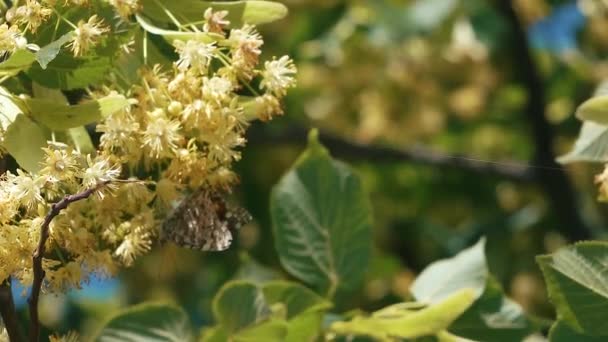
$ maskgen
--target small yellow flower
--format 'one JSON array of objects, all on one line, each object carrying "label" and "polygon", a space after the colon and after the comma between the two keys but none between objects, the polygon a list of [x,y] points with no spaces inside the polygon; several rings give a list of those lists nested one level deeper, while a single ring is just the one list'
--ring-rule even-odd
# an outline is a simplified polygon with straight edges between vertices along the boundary
[{"label": "small yellow flower", "polygon": [[6,51],[13,52],[18,49],[27,46],[27,41],[22,35],[19,30],[17,26],[10,26],[10,27],[6,24],[2,24],[0,27],[0,51]]},{"label": "small yellow flower", "polygon": [[79,21],[78,26],[74,31],[74,36],[70,45],[73,53],[75,57],[82,56],[92,47],[98,43],[104,33],[109,32],[109,28],[103,24],[103,20],[98,18],[96,14],[89,18],[87,22],[83,21],[84,20]]},{"label": "small yellow flower", "polygon": [[203,28],[204,32],[211,32],[221,34],[225,33],[223,31],[223,28],[230,24],[230,22],[224,18],[228,15],[228,11],[222,11],[214,12],[210,6],[204,13],[204,18],[206,22]]},{"label": "small yellow flower", "polygon": [[264,44],[261,36],[256,30],[254,26],[246,25],[242,28],[238,29],[232,29],[228,40],[231,42],[232,48],[232,67],[236,73],[248,80],[254,76],[254,68],[257,66],[261,52],[261,46]]},{"label": "small yellow flower", "polygon": [[177,150],[179,142],[183,140],[183,138],[180,133],[180,123],[174,120],[170,120],[163,116],[156,117],[151,117],[143,134],[142,140],[143,144],[148,151],[150,157],[157,159],[174,156]]},{"label": "small yellow flower", "polygon": [[51,9],[44,6],[39,2],[35,0],[26,0],[26,4],[10,10],[7,12],[6,17],[7,21],[20,25],[25,25],[25,29],[35,33],[42,23],[44,23],[52,13]]},{"label": "small yellow flower", "polygon": [[[107,159],[100,155],[93,160],[90,155],[87,155],[86,161],[88,167],[82,171],[80,177],[82,180],[82,185],[84,189],[92,188],[106,182],[111,182],[117,180],[120,175],[121,171],[119,166],[113,165]],[[103,189],[115,187],[111,183],[106,185]]]},{"label": "small yellow flower", "polygon": [[139,0],[109,0],[110,5],[112,6],[121,17],[125,19],[132,15],[136,13],[141,9],[141,5]]},{"label": "small yellow flower", "polygon": [[176,64],[177,68],[181,71],[185,71],[191,68],[201,74],[205,74],[211,61],[215,57],[216,49],[215,42],[211,43],[205,43],[194,40],[189,40],[185,42],[176,39],[173,43],[180,57]]},{"label": "small yellow flower", "polygon": [[267,89],[267,91],[278,97],[281,97],[285,95],[288,88],[295,86],[296,82],[294,77],[297,71],[297,70],[291,59],[287,56],[284,56],[279,59],[265,62],[265,69],[262,73],[263,80],[261,81],[260,85],[262,89]]}]

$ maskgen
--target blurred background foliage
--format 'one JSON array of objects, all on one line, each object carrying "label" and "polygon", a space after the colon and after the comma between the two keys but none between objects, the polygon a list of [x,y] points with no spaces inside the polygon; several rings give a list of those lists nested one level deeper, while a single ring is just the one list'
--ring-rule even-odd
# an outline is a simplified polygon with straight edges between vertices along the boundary
[{"label": "blurred background foliage", "polygon": [[[569,164],[566,175],[576,190],[572,210],[582,217],[586,227],[566,227],[539,177],[559,171],[539,161],[529,105],[531,94],[529,86],[517,75],[523,72],[513,25],[495,0],[284,0],[291,12],[286,19],[261,28],[268,55],[290,53],[299,68],[298,88],[289,94],[285,116],[264,127],[254,125],[242,162],[237,165],[242,181],[235,199],[249,209],[256,221],[241,230],[235,247],[224,253],[201,253],[160,246],[117,279],[92,284],[62,297],[43,297],[41,317],[43,324],[57,331],[76,329],[90,332],[112,309],[148,300],[167,299],[178,302],[189,313],[196,325],[211,323],[211,298],[225,281],[236,278],[269,279],[283,277],[273,243],[268,204],[270,190],[303,149],[307,127],[318,127],[326,136],[325,146],[339,159],[347,159],[359,172],[372,199],[374,215],[374,251],[364,287],[346,303],[338,303],[338,312],[360,307],[370,311],[409,297],[408,288],[418,271],[434,260],[453,255],[483,235],[487,236],[490,268],[510,296],[531,313],[543,317],[553,317],[534,255],[551,252],[568,242],[575,230],[583,237],[600,237],[607,217],[604,205],[597,203],[593,175],[600,171],[596,165]],[[572,115],[577,105],[591,96],[596,85],[608,76],[608,2],[597,0],[515,0],[514,8],[528,41],[544,90],[542,117],[555,132],[550,141],[556,156],[569,151],[581,125]],[[419,151],[408,158],[393,158],[386,151]],[[507,176],[501,169],[521,170],[521,175]],[[492,166],[480,171],[471,169],[470,164]],[[23,308],[25,298],[17,296]]]}]

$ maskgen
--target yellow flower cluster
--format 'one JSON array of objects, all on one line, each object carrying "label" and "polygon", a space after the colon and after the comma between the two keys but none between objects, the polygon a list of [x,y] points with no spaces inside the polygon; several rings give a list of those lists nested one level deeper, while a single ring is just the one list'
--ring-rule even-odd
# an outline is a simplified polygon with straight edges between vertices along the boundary
[{"label": "yellow flower cluster", "polygon": [[[46,290],[57,291],[78,286],[92,274],[113,275],[121,267],[131,265],[135,259],[149,251],[158,235],[159,224],[173,208],[184,192],[194,191],[202,187],[228,190],[237,180],[231,165],[241,157],[239,149],[245,145],[244,132],[252,119],[268,120],[282,113],[280,104],[288,89],[294,86],[296,69],[291,59],[286,56],[272,59],[260,67],[259,58],[263,40],[252,25],[227,30],[226,12],[207,11],[203,14],[206,21],[201,30],[215,38],[213,42],[196,40],[177,40],[172,42],[179,57],[171,67],[145,67],[140,70],[141,83],[133,86],[124,95],[130,99],[128,108],[118,111],[98,123],[96,130],[101,133],[99,149],[94,155],[85,154],[63,143],[49,141],[40,171],[31,173],[19,169],[0,176],[0,283],[11,276],[27,286],[33,282],[32,255],[38,243],[43,222],[53,205],[66,196],[99,187],[91,197],[71,204],[51,221],[43,262]],[[26,43],[18,26],[23,24],[32,34],[50,14],[44,6],[33,0],[27,0],[25,4],[11,11],[13,26],[0,25],[0,47],[12,52]],[[85,54],[110,30],[95,15],[74,25],[74,35],[68,47],[76,57]],[[136,0],[109,0],[121,17],[127,17],[139,8]],[[110,88],[89,92],[93,95],[114,91]],[[260,85],[256,90],[251,83]]]}]

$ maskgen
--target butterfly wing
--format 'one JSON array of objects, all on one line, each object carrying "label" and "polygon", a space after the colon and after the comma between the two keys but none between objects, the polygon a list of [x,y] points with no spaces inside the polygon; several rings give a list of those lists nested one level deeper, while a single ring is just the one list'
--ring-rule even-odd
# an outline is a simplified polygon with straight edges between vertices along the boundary
[{"label": "butterfly wing", "polygon": [[233,223],[227,217],[234,217],[229,212],[223,197],[204,190],[199,190],[186,197],[169,218],[165,222],[162,227],[163,238],[180,246],[197,250],[206,251],[222,251],[227,249],[231,244],[233,237],[231,232]]}]

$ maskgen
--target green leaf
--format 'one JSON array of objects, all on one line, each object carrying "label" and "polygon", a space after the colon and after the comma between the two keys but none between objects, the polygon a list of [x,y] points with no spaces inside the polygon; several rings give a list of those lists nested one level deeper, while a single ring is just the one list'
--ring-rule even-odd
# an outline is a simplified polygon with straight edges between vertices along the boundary
[{"label": "green leaf", "polygon": [[[256,25],[268,23],[284,18],[288,11],[286,6],[278,2],[250,0],[251,1],[231,1],[221,2],[178,0],[167,1],[149,0],[142,0],[143,10],[143,14],[156,21],[174,24],[166,13],[165,9],[172,13],[181,24],[186,24],[203,20],[203,15],[206,9],[211,7],[216,11],[220,11],[225,10],[229,12],[227,18],[230,22],[230,27],[239,27],[246,23]],[[158,5],[162,2],[162,7]]]},{"label": "green leaf", "polygon": [[438,261],[433,263],[424,269],[412,285],[410,290],[414,297],[419,301],[425,303],[435,303],[443,300],[457,291],[466,288],[473,290],[477,298],[482,295],[485,288],[488,271],[485,256],[485,239],[481,238],[478,243],[471,247],[462,251],[452,258]]},{"label": "green leaf", "polygon": [[589,121],[585,121],[582,126],[579,136],[571,152],[557,158],[558,162],[563,164],[580,161],[603,162],[608,161],[608,125],[604,125]]},{"label": "green leaf", "polygon": [[6,88],[0,86],[0,125],[5,131],[11,123],[14,122],[17,116],[18,115],[23,113],[23,111],[19,105],[14,101],[14,95],[9,92]]},{"label": "green leaf", "polygon": [[8,127],[5,133],[4,140],[4,146],[10,155],[16,160],[20,167],[30,172],[37,172],[40,168],[40,162],[44,159],[44,154],[42,148],[47,146],[47,132],[40,126],[23,114],[18,114],[15,119]]},{"label": "green leaf", "polygon": [[218,34],[213,33],[199,32],[190,32],[167,30],[159,28],[155,26],[143,17],[139,15],[136,15],[136,19],[140,26],[149,33],[161,36],[165,39],[171,44],[174,40],[193,40],[200,41],[204,43],[210,43],[224,39],[224,37]]},{"label": "green leaf", "polygon": [[106,96],[102,98],[85,102],[77,105],[69,105],[55,100],[34,98],[29,98],[22,100],[29,112],[28,114],[35,120],[54,130],[63,130],[97,122],[114,113],[129,106],[129,103],[125,97],[121,95],[114,94]]},{"label": "green leaf", "polygon": [[525,337],[532,333],[534,329],[520,306],[505,296],[499,284],[493,277],[489,276],[487,282],[483,295],[461,316],[450,326],[449,331],[459,336],[478,341],[508,342],[515,341],[523,341]]},{"label": "green leaf", "polygon": [[111,68],[110,57],[98,57],[82,59],[77,59],[70,55],[61,53],[47,65],[46,69],[42,69],[40,65],[35,64],[29,69],[27,73],[33,80],[46,87],[67,90],[83,88],[103,80],[107,75]]},{"label": "green leaf", "polygon": [[51,43],[41,48],[35,55],[35,57],[38,62],[43,70],[47,68],[48,64],[54,59],[55,59],[61,50],[61,47],[72,39],[74,35],[74,31],[70,31]]},{"label": "green leaf", "polygon": [[223,286],[218,292],[213,301],[213,312],[217,322],[225,328],[231,334],[261,322],[270,315],[270,309],[264,298],[264,295],[261,288],[252,283],[244,281],[231,281]]},{"label": "green leaf", "polygon": [[454,320],[464,313],[475,300],[476,296],[476,291],[472,289],[462,289],[432,305],[420,310],[413,309],[410,305],[415,303],[404,303],[391,306],[381,310],[368,317],[358,316],[348,322],[333,322],[329,329],[338,335],[367,335],[384,341],[390,338],[416,338],[440,333],[450,326]]},{"label": "green leaf", "polygon": [[288,334],[283,341],[312,341],[320,333],[323,316],[326,310],[332,307],[332,303],[326,300],[307,288],[292,282],[280,281],[276,281],[265,284],[263,289],[266,300],[269,305],[281,304],[285,306],[285,319],[287,320]]},{"label": "green leaf", "polygon": [[293,167],[272,190],[271,199],[271,214],[276,247],[282,264],[288,272],[330,297],[340,290],[351,290],[357,288],[361,282],[370,259],[371,241],[371,212],[370,205],[361,185],[361,181],[346,164],[331,159],[328,152],[318,141],[316,131],[311,131],[308,147]]},{"label": "green leaf", "polygon": [[93,341],[104,342],[167,341],[181,342],[193,341],[193,331],[188,317],[182,309],[174,305],[157,303],[146,303],[131,307],[116,314],[105,323]]},{"label": "green leaf", "polygon": [[456,8],[458,4],[458,0],[416,0],[411,6],[407,16],[408,24],[420,31],[429,31],[433,29],[443,22]]},{"label": "green leaf", "polygon": [[1,63],[0,64],[0,76],[10,75],[14,75],[21,71],[26,70],[31,66],[36,59],[34,53],[33,53],[26,49],[21,49],[23,50],[18,50],[11,54],[9,58]]},{"label": "green leaf", "polygon": [[606,336],[600,337],[595,337],[587,335],[582,334],[576,331],[563,322],[557,321],[552,327],[549,334],[549,342],[554,342],[606,342]]},{"label": "green leaf", "polygon": [[582,242],[562,249],[553,254],[536,257],[538,262],[544,274],[548,289],[550,298],[555,307],[559,319],[578,332],[593,336],[608,336],[608,326],[605,319],[608,315],[608,276],[606,272],[606,263],[608,259],[608,244],[601,242]]},{"label": "green leaf", "polygon": [[233,336],[229,341],[240,342],[256,342],[260,341],[277,342],[281,342],[286,341],[287,331],[288,331],[286,322],[279,320],[271,320],[246,329]]},{"label": "green leaf", "polygon": [[70,143],[78,149],[82,153],[87,154],[91,154],[95,152],[95,148],[88,132],[84,126],[79,127],[71,128],[66,131],[67,137]]}]

